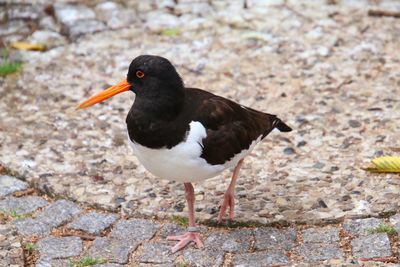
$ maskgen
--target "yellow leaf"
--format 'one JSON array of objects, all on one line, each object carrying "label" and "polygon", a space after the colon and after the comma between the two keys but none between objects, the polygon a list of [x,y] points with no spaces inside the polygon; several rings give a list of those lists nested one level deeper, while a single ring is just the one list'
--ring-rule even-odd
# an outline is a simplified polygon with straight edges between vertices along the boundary
[{"label": "yellow leaf", "polygon": [[46,46],[44,44],[21,42],[15,42],[10,45],[13,48],[20,50],[27,50],[42,51],[46,50]]},{"label": "yellow leaf", "polygon": [[373,172],[395,173],[400,173],[400,157],[390,156],[386,156],[382,157],[376,158],[372,160],[372,166],[368,167],[364,169]]}]

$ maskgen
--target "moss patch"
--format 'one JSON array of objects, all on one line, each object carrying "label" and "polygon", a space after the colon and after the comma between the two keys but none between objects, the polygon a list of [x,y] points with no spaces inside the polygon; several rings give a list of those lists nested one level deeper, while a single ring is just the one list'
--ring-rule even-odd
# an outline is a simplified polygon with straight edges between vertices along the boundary
[{"label": "moss patch", "polygon": [[71,261],[70,264],[71,267],[80,267],[93,266],[93,265],[106,263],[106,261],[102,259],[90,257],[85,257],[77,261]]},{"label": "moss patch", "polygon": [[10,62],[6,61],[2,63],[0,63],[0,76],[6,76],[10,74],[16,73],[17,72],[21,69],[22,63],[20,62]]},{"label": "moss patch", "polygon": [[392,226],[384,224],[380,224],[380,225],[374,228],[367,229],[368,233],[385,233],[389,235],[396,235],[397,233],[396,229]]},{"label": "moss patch", "polygon": [[188,226],[188,218],[179,216],[172,216],[170,219],[170,221],[176,224],[183,226]]}]

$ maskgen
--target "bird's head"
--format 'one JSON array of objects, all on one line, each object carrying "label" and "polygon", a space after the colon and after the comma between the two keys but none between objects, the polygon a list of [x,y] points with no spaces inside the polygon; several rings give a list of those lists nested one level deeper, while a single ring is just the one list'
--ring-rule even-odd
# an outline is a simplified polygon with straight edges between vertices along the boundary
[{"label": "bird's head", "polygon": [[127,91],[133,91],[139,98],[158,99],[162,97],[174,97],[183,95],[184,90],[184,86],[181,78],[172,64],[166,59],[162,57],[150,55],[142,55],[137,57],[131,62],[126,79],[96,94],[78,105],[77,109],[83,109],[105,100],[117,94]]}]

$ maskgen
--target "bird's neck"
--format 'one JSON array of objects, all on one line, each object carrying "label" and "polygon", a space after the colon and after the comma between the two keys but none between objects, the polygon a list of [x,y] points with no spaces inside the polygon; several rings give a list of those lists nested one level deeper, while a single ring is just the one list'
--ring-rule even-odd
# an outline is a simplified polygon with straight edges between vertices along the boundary
[{"label": "bird's neck", "polygon": [[153,118],[161,120],[171,120],[178,116],[183,106],[185,95],[183,91],[182,93],[176,93],[172,95],[165,95],[158,97],[145,97],[137,96],[131,110],[134,113],[138,112],[145,113],[150,117],[148,118]]},{"label": "bird's neck", "polygon": [[184,123],[180,124],[175,122],[180,121],[184,102],[184,97],[178,98],[171,98],[153,99],[137,97],[127,116],[126,120],[129,136],[131,141],[138,143],[149,148],[159,148],[164,147],[171,148],[180,142],[186,133],[188,125]]}]

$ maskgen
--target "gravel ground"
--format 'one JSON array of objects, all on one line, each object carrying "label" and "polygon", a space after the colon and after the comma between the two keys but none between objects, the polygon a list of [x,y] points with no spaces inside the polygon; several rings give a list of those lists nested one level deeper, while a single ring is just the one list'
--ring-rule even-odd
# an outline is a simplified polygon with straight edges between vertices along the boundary
[{"label": "gravel ground", "polygon": [[[187,86],[203,88],[257,109],[277,114],[295,130],[289,134],[272,133],[245,161],[237,186],[237,220],[265,223],[282,222],[334,222],[346,218],[375,216],[399,212],[399,175],[366,173],[360,168],[376,156],[398,153],[400,146],[400,101],[398,94],[400,83],[400,24],[398,18],[367,16],[368,9],[400,10],[398,1],[321,1],[248,1],[246,8],[241,1],[229,4],[223,1],[202,2],[182,1],[141,1],[123,5],[116,2],[59,1],[55,4],[42,0],[33,6],[17,0],[0,11],[0,35],[6,43],[19,40],[44,43],[49,47],[46,52],[12,52],[11,57],[24,60],[23,72],[0,79],[0,162],[37,187],[51,194],[131,215],[165,218],[173,215],[186,216],[183,185],[155,178],[142,167],[133,155],[128,144],[124,120],[134,96],[126,93],[95,107],[78,112],[73,109],[79,101],[123,78],[132,59],[141,54],[157,54],[169,58],[177,67]],[[197,217],[202,221],[215,218],[231,175],[228,171],[222,175],[195,185]],[[46,233],[48,229],[44,223],[42,230]]]}]

